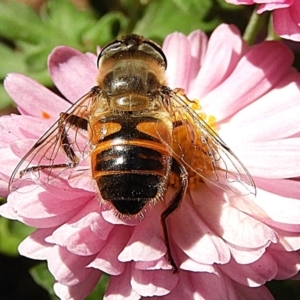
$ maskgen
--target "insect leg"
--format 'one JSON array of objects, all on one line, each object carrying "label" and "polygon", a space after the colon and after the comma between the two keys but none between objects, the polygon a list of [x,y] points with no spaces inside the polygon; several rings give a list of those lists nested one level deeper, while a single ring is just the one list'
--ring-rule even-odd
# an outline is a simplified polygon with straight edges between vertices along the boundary
[{"label": "insect leg", "polygon": [[[29,172],[35,172],[46,169],[61,168],[73,168],[77,166],[79,162],[79,160],[74,151],[70,142],[68,138],[66,127],[68,123],[68,127],[75,127],[83,130],[87,130],[88,125],[88,121],[84,118],[73,115],[66,113],[61,113],[60,118],[58,122],[58,134],[57,139],[59,139],[59,143],[61,147],[70,161],[69,163],[65,163],[49,165],[40,165],[31,167],[24,170],[20,171],[20,177]],[[38,142],[34,147],[39,147],[41,143]]]},{"label": "insect leg", "polygon": [[176,175],[180,177],[180,179],[181,185],[171,201],[166,209],[162,212],[161,217],[162,227],[167,249],[167,253],[168,259],[173,268],[173,273],[178,273],[178,268],[173,258],[171,249],[170,245],[170,241],[168,232],[167,223],[166,224],[167,219],[179,206],[186,192],[186,191],[188,184],[188,174],[185,168],[181,165],[173,158],[172,161],[172,167],[171,171]]}]

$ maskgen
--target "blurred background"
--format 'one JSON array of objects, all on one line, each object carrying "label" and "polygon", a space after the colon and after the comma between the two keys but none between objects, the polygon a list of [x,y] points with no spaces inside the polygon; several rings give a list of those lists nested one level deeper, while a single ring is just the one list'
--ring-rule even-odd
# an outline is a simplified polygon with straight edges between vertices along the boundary
[{"label": "blurred background", "polygon": [[[8,72],[18,72],[35,79],[50,89],[55,90],[48,73],[46,64],[48,55],[56,45],[67,45],[78,49],[84,52],[88,51],[96,53],[97,45],[101,47],[118,36],[132,32],[140,34],[161,44],[167,34],[177,31],[187,34],[196,29],[200,29],[209,35],[219,23],[232,23],[238,26],[243,33],[253,12],[254,6],[235,6],[226,4],[224,0],[90,0],[21,0],[17,1],[7,0],[0,0],[0,115],[18,112],[3,88],[3,80]],[[17,249],[18,245],[33,229],[14,221],[10,221],[0,217],[0,300],[30,300],[34,299],[43,300],[57,299],[53,293],[52,288],[54,280],[48,271],[45,263],[38,262],[19,256]],[[274,281],[266,284],[277,300],[300,300],[300,281],[288,281]],[[109,277],[104,277],[93,292],[87,299],[102,299]],[[297,43],[287,41],[288,46],[295,52],[294,66],[300,71],[300,49]],[[262,40],[268,34],[262,30],[261,36]],[[4,203],[6,199],[0,198],[0,203]]]}]

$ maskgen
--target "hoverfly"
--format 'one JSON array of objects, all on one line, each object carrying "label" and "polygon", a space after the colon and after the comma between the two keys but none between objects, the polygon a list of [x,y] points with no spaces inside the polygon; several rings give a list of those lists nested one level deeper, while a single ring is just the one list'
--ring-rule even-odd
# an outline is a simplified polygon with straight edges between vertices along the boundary
[{"label": "hoverfly", "polygon": [[166,220],[179,206],[187,190],[190,176],[196,176],[201,181],[207,181],[225,190],[229,190],[239,195],[256,194],[255,185],[247,170],[233,153],[211,128],[207,125],[189,105],[190,101],[180,89],[171,90],[166,84],[165,72],[167,65],[166,58],[161,48],[154,42],[137,35],[131,34],[115,40],[102,49],[97,62],[99,70],[97,85],[93,87],[68,110],[60,114],[60,118],[33,146],[17,166],[10,179],[10,191],[19,190],[24,186],[40,183],[51,184],[51,179],[61,176],[68,170],[75,170],[84,161],[90,159],[91,175],[102,201],[111,204],[115,209],[119,217],[127,217],[142,214],[147,204],[163,201],[171,178],[178,178],[173,197],[161,215],[161,220],[167,251],[168,260],[176,273],[178,268],[172,256]]}]

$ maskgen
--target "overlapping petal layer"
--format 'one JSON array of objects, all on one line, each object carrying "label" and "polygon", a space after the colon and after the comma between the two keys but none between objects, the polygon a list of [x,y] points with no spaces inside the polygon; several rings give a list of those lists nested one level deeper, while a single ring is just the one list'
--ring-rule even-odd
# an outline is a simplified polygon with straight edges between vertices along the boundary
[{"label": "overlapping petal layer", "polygon": [[[181,270],[178,274],[173,274],[170,264],[165,257],[166,249],[160,219],[170,197],[168,192],[165,200],[147,208],[144,219],[123,220],[116,217],[112,209],[100,203],[96,190],[86,166],[71,173],[69,179],[62,178],[53,186],[37,186],[28,192],[25,187],[10,194],[7,203],[0,208],[1,215],[35,226],[37,230],[20,244],[19,250],[22,255],[37,259],[45,259],[56,281],[54,290],[61,299],[85,299],[105,271],[112,276],[104,299],[138,299],[152,296],[157,299],[273,299],[263,284],[271,279],[286,279],[298,273],[300,266],[300,206],[299,181],[294,179],[300,176],[299,160],[299,131],[300,75],[291,68],[293,57],[289,50],[279,42],[266,42],[250,48],[246,46],[236,28],[228,25],[220,25],[209,39],[201,31],[195,31],[187,37],[177,32],[168,36],[163,47],[169,63],[167,74],[170,86],[184,88],[189,98],[199,100],[204,113],[216,117],[215,129],[242,161],[253,176],[257,186],[257,197],[252,200],[222,191],[215,187],[200,183],[196,189],[189,189],[180,207],[168,220],[172,253]],[[10,174],[24,153],[60,113],[68,108],[70,104],[30,79],[18,74],[10,74],[5,81],[6,90],[16,102],[23,115],[0,118],[1,134],[1,156],[0,187],[5,195]],[[97,73],[96,58],[66,47],[57,47],[49,57],[49,69],[54,82],[62,94],[73,102],[89,90],[94,84]]]}]

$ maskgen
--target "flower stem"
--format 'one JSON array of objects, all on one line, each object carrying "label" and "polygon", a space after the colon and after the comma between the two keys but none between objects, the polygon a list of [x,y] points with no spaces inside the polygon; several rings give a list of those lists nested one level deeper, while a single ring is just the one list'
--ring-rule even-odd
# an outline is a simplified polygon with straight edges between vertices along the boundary
[{"label": "flower stem", "polygon": [[255,7],[252,14],[243,36],[244,40],[249,44],[247,45],[253,45],[256,41],[258,37],[262,32],[262,31],[267,23],[270,15],[270,13],[266,12],[265,12],[261,14],[257,14],[256,9]]},{"label": "flower stem", "polygon": [[268,36],[267,34],[266,40],[281,40],[281,38],[275,33],[273,23],[273,17],[271,16],[269,20],[268,29]]}]

